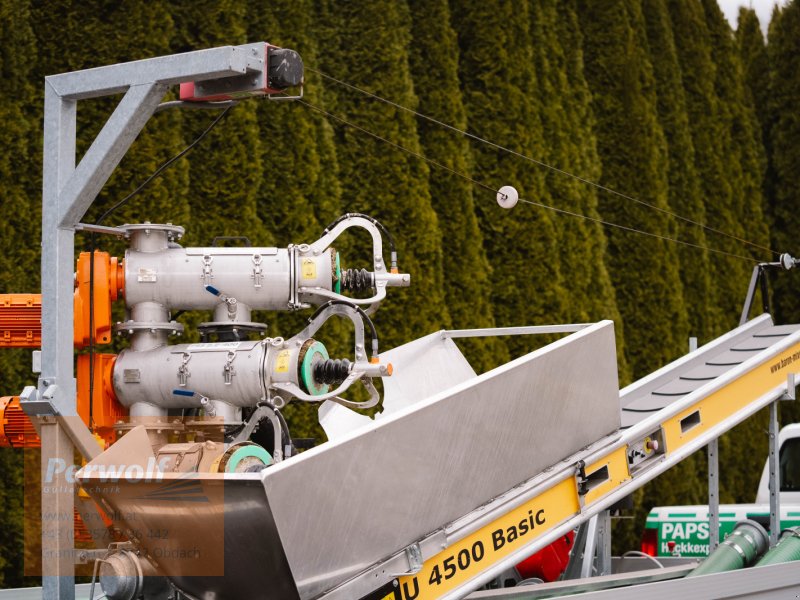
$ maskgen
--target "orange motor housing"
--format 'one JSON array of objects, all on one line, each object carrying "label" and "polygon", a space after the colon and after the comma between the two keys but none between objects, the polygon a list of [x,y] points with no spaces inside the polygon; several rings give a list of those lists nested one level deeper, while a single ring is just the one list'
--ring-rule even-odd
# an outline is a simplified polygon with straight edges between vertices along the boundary
[{"label": "orange motor housing", "polygon": [[94,251],[94,295],[93,317],[94,333],[90,329],[91,292],[90,294],[91,270],[90,252],[83,252],[78,256],[74,298],[74,344],[77,349],[88,346],[91,338],[95,344],[110,344],[112,327],[111,304],[122,295],[124,288],[124,269],[116,257],[112,257],[106,252]]},{"label": "orange motor housing", "polygon": [[[91,252],[82,252],[78,258],[74,297],[74,343],[77,348],[86,347],[92,339],[94,344],[108,344],[111,340],[111,305],[124,291],[124,270],[119,260],[106,252],[94,251],[94,331],[90,329],[91,290]],[[113,425],[125,415],[125,410],[117,401],[111,385],[111,370],[116,356],[111,354],[93,354],[93,377],[90,378],[90,355],[77,356],[78,412],[87,425],[108,444],[114,441]],[[37,348],[41,346],[41,294],[0,294],[0,347]],[[22,408],[18,397],[0,397],[0,447],[40,447],[40,441],[36,431]],[[90,379],[92,379],[92,424],[89,418]]]},{"label": "orange motor housing", "polygon": [[112,384],[113,367],[117,356],[113,354],[93,354],[93,388],[91,393],[92,403],[91,424],[90,421],[90,367],[90,357],[87,353],[77,357],[77,410],[80,417],[92,430],[95,434],[104,440],[106,447],[116,441],[116,432],[112,426],[127,415],[126,409],[118,402]]},{"label": "orange motor housing", "polygon": [[0,447],[23,448],[37,448],[41,445],[39,437],[29,418],[20,405],[20,398],[16,396],[0,397]]},{"label": "orange motor housing", "polygon": [[0,347],[35,348],[41,346],[41,294],[0,294]]}]

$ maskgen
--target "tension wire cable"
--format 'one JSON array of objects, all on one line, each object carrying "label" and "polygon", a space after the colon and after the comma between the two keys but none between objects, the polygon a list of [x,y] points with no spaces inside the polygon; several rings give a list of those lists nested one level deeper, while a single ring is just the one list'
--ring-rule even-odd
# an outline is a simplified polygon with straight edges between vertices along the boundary
[{"label": "tension wire cable", "polygon": [[[389,145],[396,149],[422,160],[436,167],[449,172],[479,187],[496,194],[501,194],[499,190],[491,186],[443,164],[416,151],[389,140],[377,134],[325,110],[302,99],[294,100],[307,107]],[[701,245],[619,224],[537,202],[520,198],[518,201],[565,215],[581,218],[601,225],[647,236],[718,254],[729,257],[757,263],[756,259]]]},{"label": "tension wire cable", "polygon": [[224,109],[199,136],[181,151],[169,159],[160,166],[133,191],[102,214],[95,224],[100,225],[112,214],[144,189],[166,169],[189,152],[207,136],[210,132],[226,115],[235,104],[228,104]]},{"label": "tension wire cable", "polygon": [[414,115],[435,124],[487,145],[568,177],[607,193],[642,205],[715,234],[723,236],[758,249],[767,251],[776,255],[780,253],[766,246],[761,245],[694,220],[640,199],[623,193],[594,181],[521,153],[439,120],[435,118],[387,99],[349,83],[345,82],[311,67],[305,67],[308,71],[312,72],[327,80]]}]

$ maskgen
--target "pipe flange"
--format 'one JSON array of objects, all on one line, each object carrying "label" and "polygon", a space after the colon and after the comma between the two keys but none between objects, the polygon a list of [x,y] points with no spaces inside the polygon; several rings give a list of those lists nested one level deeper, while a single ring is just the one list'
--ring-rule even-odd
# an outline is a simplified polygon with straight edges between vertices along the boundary
[{"label": "pipe flange", "polygon": [[185,233],[185,229],[181,226],[174,225],[170,223],[163,224],[146,222],[135,224],[123,224],[117,228],[123,230],[126,238],[130,238],[131,234],[141,231],[146,233],[153,232],[165,232],[169,241],[176,241],[182,238]]},{"label": "pipe flange", "polygon": [[146,331],[153,333],[160,331],[166,331],[173,335],[181,335],[184,331],[184,325],[176,321],[164,322],[147,322],[128,321],[118,323],[113,327],[116,334],[126,334],[131,335],[137,332]]},{"label": "pipe flange", "polygon": [[144,583],[143,570],[135,553],[124,550],[110,556],[102,561],[99,571],[99,581],[107,597],[112,600],[134,600],[142,594]]}]

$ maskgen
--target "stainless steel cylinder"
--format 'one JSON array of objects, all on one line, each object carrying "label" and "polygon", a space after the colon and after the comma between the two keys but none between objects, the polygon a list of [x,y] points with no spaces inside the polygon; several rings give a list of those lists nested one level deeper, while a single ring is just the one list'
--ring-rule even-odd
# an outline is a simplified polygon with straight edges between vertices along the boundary
[{"label": "stainless steel cylinder", "polygon": [[169,584],[163,576],[159,576],[153,566],[147,559],[127,550],[123,550],[109,556],[101,563],[99,571],[99,580],[106,597],[110,600],[134,600],[138,598],[166,598],[170,591]]},{"label": "stainless steel cylinder", "polygon": [[295,297],[296,288],[332,290],[335,266],[334,259],[335,251],[329,248],[317,255],[300,253],[297,249],[275,248],[169,248],[154,252],[144,252],[129,248],[125,256],[125,297],[128,308],[146,302],[159,304],[168,310],[214,310],[222,303],[220,297],[208,291],[207,285],[253,310],[285,310],[293,307],[291,303],[306,301],[301,297]]},{"label": "stainless steel cylinder", "polygon": [[[160,416],[160,409],[203,408],[218,412],[227,419],[236,420],[237,408],[252,406],[268,396],[268,392],[274,384],[293,384],[317,394],[327,391],[329,386],[315,383],[313,372],[314,362],[328,358],[324,346],[311,338],[302,340],[286,341],[280,338],[260,341],[247,341],[187,344],[159,347],[144,351],[123,350],[115,361],[112,379],[117,398],[125,406],[130,407],[133,416]],[[207,407],[204,398],[211,402]]]},{"label": "stainless steel cylinder", "polygon": [[[205,344],[186,344],[160,347],[145,351],[123,351],[116,360],[113,375],[114,390],[120,402],[126,406],[145,403],[163,408],[200,408],[200,396],[224,402],[233,406],[252,406],[266,394],[261,379],[264,350],[259,341],[243,341]],[[196,392],[195,396],[183,395],[187,392]]]},{"label": "stainless steel cylinder", "polygon": [[147,350],[166,345],[169,332],[163,325],[169,321],[169,312],[163,305],[151,302],[143,302],[132,306],[130,310],[131,322],[135,323],[137,327],[131,336],[131,348],[137,351]]}]

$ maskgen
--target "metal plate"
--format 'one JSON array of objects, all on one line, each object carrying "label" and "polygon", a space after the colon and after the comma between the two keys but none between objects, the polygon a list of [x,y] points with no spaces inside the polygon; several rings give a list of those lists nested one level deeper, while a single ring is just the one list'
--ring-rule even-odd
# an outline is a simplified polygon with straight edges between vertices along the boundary
[{"label": "metal plate", "polygon": [[263,483],[302,599],[312,598],[495,497],[619,427],[618,392],[613,324],[605,321],[567,337],[415,405],[340,440],[319,447],[263,472]]},{"label": "metal plate", "polygon": [[[240,600],[244,598],[268,598],[272,600],[299,600],[259,474],[159,473],[155,467],[155,461],[144,426],[134,429],[78,473],[78,478],[84,488],[114,519],[116,525],[129,536],[136,539],[138,548],[167,576],[183,590],[199,598],[213,598],[217,600]],[[135,476],[108,479],[108,474],[120,469]]]},{"label": "metal plate", "polygon": [[633,412],[654,412],[673,402],[676,398],[674,397],[658,396],[651,393],[647,395],[637,398],[623,409],[624,411]]},{"label": "metal plate", "polygon": [[[475,372],[452,340],[445,336],[445,332],[436,332],[381,354],[381,361],[395,366],[393,376],[383,378],[384,391],[382,405],[383,411],[375,415],[375,420],[378,421],[414,404],[475,377]],[[319,420],[329,440],[335,440],[361,427],[372,425],[373,419],[330,401],[326,401],[319,409]]]}]

